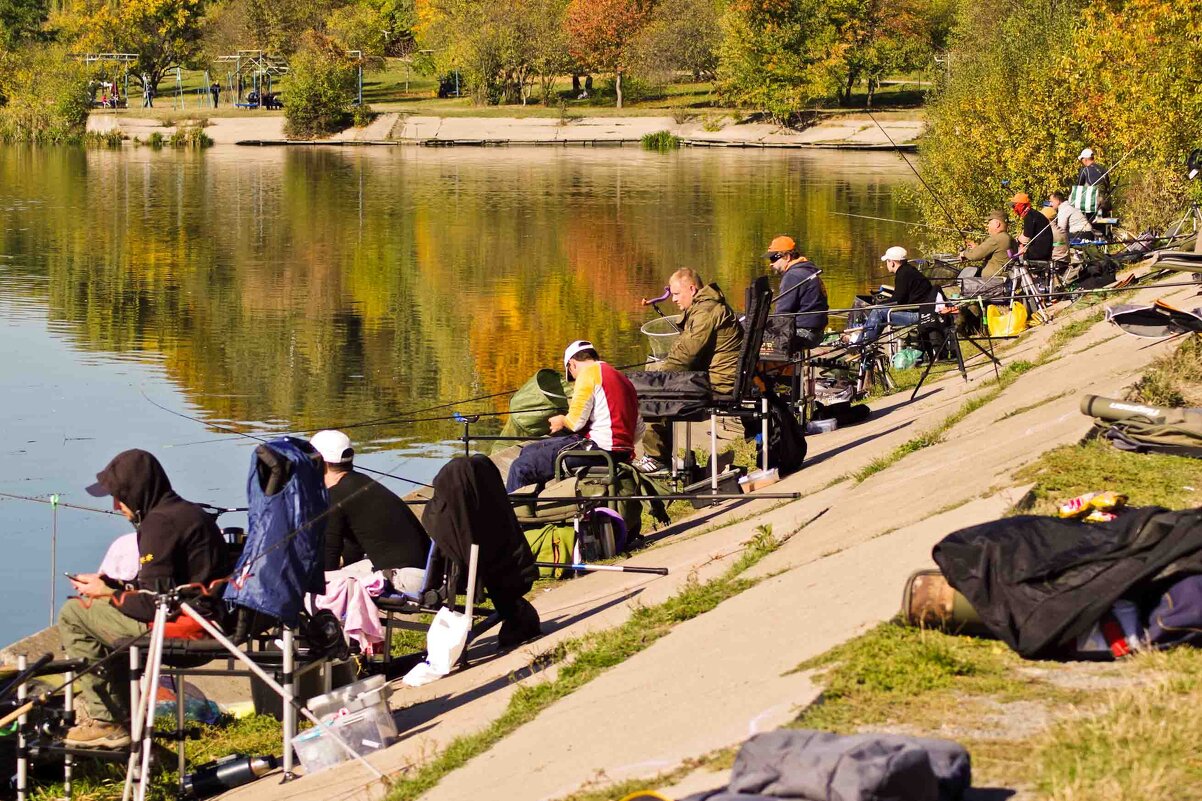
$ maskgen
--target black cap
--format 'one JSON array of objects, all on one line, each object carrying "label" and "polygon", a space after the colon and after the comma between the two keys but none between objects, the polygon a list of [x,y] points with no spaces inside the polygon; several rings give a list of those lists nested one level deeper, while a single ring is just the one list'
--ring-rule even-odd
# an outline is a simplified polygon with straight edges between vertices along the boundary
[{"label": "black cap", "polygon": [[88,494],[94,497],[105,497],[111,495],[110,489],[109,491],[100,480],[86,487],[85,490]]}]

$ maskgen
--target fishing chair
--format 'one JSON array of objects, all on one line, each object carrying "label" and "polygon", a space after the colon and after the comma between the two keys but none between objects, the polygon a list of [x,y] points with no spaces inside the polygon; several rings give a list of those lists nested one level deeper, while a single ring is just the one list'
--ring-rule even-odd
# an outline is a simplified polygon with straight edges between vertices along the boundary
[{"label": "fishing chair", "polygon": [[[326,500],[315,450],[304,440],[283,438],[256,447],[249,477],[250,536],[243,538],[241,529],[226,529],[231,555],[238,554],[232,581],[224,586],[224,599],[233,606],[227,644],[202,634],[189,618],[165,625],[160,673],[173,676],[176,695],[176,729],[166,734],[177,742],[181,792],[185,773],[184,741],[196,733],[185,730],[187,676],[251,677],[257,708],[265,707],[282,721],[284,779],[292,778],[293,758],[292,741],[297,729],[296,707],[268,693],[254,691],[262,681],[250,666],[235,668],[231,645],[296,699],[331,690],[334,682],[332,668],[350,656],[339,622],[331,613],[305,614],[305,596],[323,588],[320,546]],[[137,708],[142,689],[137,676],[141,671],[140,648],[130,648],[132,710]],[[321,683],[300,693],[300,680],[320,669]],[[225,668],[208,667],[212,662],[225,658]],[[134,753],[140,745],[135,734]]]},{"label": "fishing chair", "polygon": [[[384,651],[367,662],[372,670],[380,670],[391,677],[395,663],[401,660],[392,653],[393,634],[397,631],[427,631],[430,623],[411,619],[419,615],[435,614],[442,608],[463,612],[473,618],[473,625],[468,635],[468,644],[498,624],[501,618],[494,612],[482,615],[475,604],[484,594],[478,567],[478,548],[473,548],[465,577],[461,573],[460,564],[440,554],[437,544],[431,543],[424,569],[404,568],[393,572],[393,592],[372,599],[385,624]],[[461,587],[465,589],[465,601],[462,609],[456,609]],[[467,665],[467,647],[460,664]]]}]

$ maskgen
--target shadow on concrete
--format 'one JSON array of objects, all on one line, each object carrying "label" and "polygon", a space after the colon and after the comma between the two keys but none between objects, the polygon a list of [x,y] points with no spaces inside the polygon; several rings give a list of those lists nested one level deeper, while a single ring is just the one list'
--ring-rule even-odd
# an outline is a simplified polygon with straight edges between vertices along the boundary
[{"label": "shadow on concrete", "polygon": [[[460,694],[452,693],[427,700],[393,712],[401,741],[429,730],[438,724],[431,722],[434,718],[503,689],[514,683],[536,675],[552,665],[553,661],[537,654],[529,664]],[[579,622],[639,595],[643,590],[642,586],[621,591],[606,602],[593,605],[574,614],[562,615],[542,621],[545,635]],[[488,652],[495,644],[494,637],[480,637],[469,648],[470,670],[489,664],[504,655]],[[522,648],[538,647],[537,640]]]}]

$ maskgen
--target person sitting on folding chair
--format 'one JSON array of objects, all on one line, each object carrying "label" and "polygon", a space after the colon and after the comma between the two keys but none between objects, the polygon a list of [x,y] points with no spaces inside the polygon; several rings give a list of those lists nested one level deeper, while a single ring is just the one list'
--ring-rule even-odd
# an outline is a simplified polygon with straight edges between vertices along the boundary
[{"label": "person sitting on folding chair", "polygon": [[800,255],[794,240],[788,236],[781,235],[773,239],[765,256],[773,270],[781,275],[780,287],[773,310],[774,315],[791,314],[796,315],[792,319],[795,344],[801,348],[813,348],[822,342],[829,319],[827,313],[829,309],[827,294],[816,267],[807,257]]},{"label": "person sitting on folding chair", "polygon": [[[707,371],[711,390],[718,395],[733,392],[739,369],[739,358],[743,340],[743,329],[717,284],[706,285],[699,274],[690,268],[682,268],[672,274],[668,284],[672,299],[684,314],[680,324],[681,332],[665,358],[651,366],[651,370],[674,371]],[[645,456],[632,463],[640,472],[650,473],[662,470],[664,459],[671,455],[671,426],[665,423],[651,423],[643,440]]]},{"label": "person sitting on folding chair", "polygon": [[[228,551],[213,517],[201,505],[181,499],[173,490],[163,467],[151,453],[135,449],[119,453],[97,476],[86,492],[96,497],[113,496],[113,504],[137,529],[140,564],[137,578],[125,586],[100,573],[80,574],[71,579],[81,597],[68,599],[59,612],[58,625],[65,653],[72,659],[100,660],[114,651],[118,641],[144,634],[155,615],[155,598],[134,590],[164,591],[187,584],[212,582],[229,574]],[[122,675],[124,663],[120,659],[80,679],[81,697],[90,721],[70,728],[63,741],[72,747],[118,749],[131,745],[126,722],[129,718],[129,692],[127,679]],[[189,601],[205,617],[218,620],[221,607],[218,597],[205,595]],[[167,635],[196,639],[202,630],[191,618],[181,618]]]},{"label": "person sitting on folding chair", "polygon": [[[638,397],[634,387],[626,376],[601,359],[592,342],[578,339],[566,347],[564,354],[565,370],[575,383],[567,414],[552,416],[548,421],[552,437],[525,446],[510,468],[506,484],[508,492],[534,484],[543,484],[554,477],[554,462],[560,452],[569,448],[609,452],[617,462],[631,462],[635,444],[644,434],[644,424],[638,410]],[[566,466],[575,467],[578,463],[569,459]]]},{"label": "person sitting on folding chair", "polygon": [[939,293],[926,277],[908,261],[908,253],[904,247],[892,246],[881,257],[890,273],[895,274],[895,287],[891,303],[872,307],[867,315],[863,337],[859,344],[866,344],[876,341],[886,324],[901,327],[917,325],[923,316],[937,310],[936,305],[940,299]]},{"label": "person sitting on folding chair", "polygon": [[430,544],[429,537],[408,505],[382,484],[353,469],[354,451],[348,436],[341,431],[324,430],[316,433],[310,441],[325,463],[324,482],[329,494],[330,510],[326,518],[324,570],[332,571],[367,558],[377,570],[424,567]]},{"label": "person sitting on folding chair", "polygon": [[1003,211],[995,211],[990,214],[986,223],[989,236],[979,243],[967,240],[966,248],[958,254],[962,261],[984,261],[979,277],[990,278],[1001,275],[1010,259],[1010,252],[1016,249],[1014,241],[1006,229],[1006,218]]}]

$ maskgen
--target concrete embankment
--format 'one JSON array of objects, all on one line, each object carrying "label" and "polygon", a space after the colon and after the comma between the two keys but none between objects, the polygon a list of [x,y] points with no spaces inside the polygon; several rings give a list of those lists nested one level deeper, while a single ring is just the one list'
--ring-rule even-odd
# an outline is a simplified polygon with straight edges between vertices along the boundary
[{"label": "concrete embankment", "polygon": [[[919,112],[884,112],[877,115],[880,127],[864,114],[831,115],[816,125],[799,131],[764,122],[741,122],[731,118],[678,121],[670,116],[544,118],[435,117],[385,112],[365,128],[353,128],[318,142],[292,142],[285,137],[283,116],[268,113],[206,119],[205,132],[217,144],[377,145],[418,144],[439,146],[498,145],[557,145],[594,146],[636,144],[645,135],[667,130],[687,145],[711,147],[893,149],[891,142],[911,150],[924,126]],[[93,114],[88,121],[88,131],[105,132],[117,129],[128,137],[146,141],[155,131],[167,137],[174,129],[196,120],[143,117],[134,112]]]},{"label": "concrete embankment", "polygon": [[[1100,321],[1075,337],[1057,335],[1069,324],[1097,312],[1076,307],[1061,312],[1054,323],[1028,332],[1002,356],[1006,363],[1028,362],[1028,369],[997,390],[993,366],[979,357],[969,366],[967,383],[956,373],[924,387],[912,403],[908,392],[877,400],[868,422],[811,439],[807,468],[773,488],[804,494],[794,503],[749,500],[730,509],[708,511],[669,529],[674,535],[630,560],[634,564],[670,567],[667,578],[604,574],[577,579],[535,598],[549,634],[528,647],[493,660],[486,658],[491,636],[473,646],[474,665],[418,690],[400,688],[394,698],[403,741],[371,758],[386,773],[401,777],[447,747],[458,736],[479,731],[501,715],[516,688],[547,680],[556,670],[540,671],[539,657],[566,639],[622,624],[638,606],[659,603],[693,580],[705,582],[726,569],[763,524],[789,541],[749,571],[761,583],[673,630],[659,641],[556,703],[441,780],[421,797],[427,801],[468,798],[557,799],[587,784],[648,777],[786,722],[817,697],[819,689],[793,667],[890,617],[897,609],[907,573],[930,565],[930,547],[953,529],[1002,516],[1026,490],[1013,478],[1016,471],[1053,447],[1078,441],[1092,425],[1077,409],[1079,392],[1116,395],[1173,343],[1137,341]],[[226,795],[258,801],[384,796],[358,765],[345,765],[281,788],[265,782]],[[898,458],[859,482],[847,477],[953,416],[956,421],[934,443]],[[1186,302],[1193,289],[1139,289],[1130,302]]]}]

